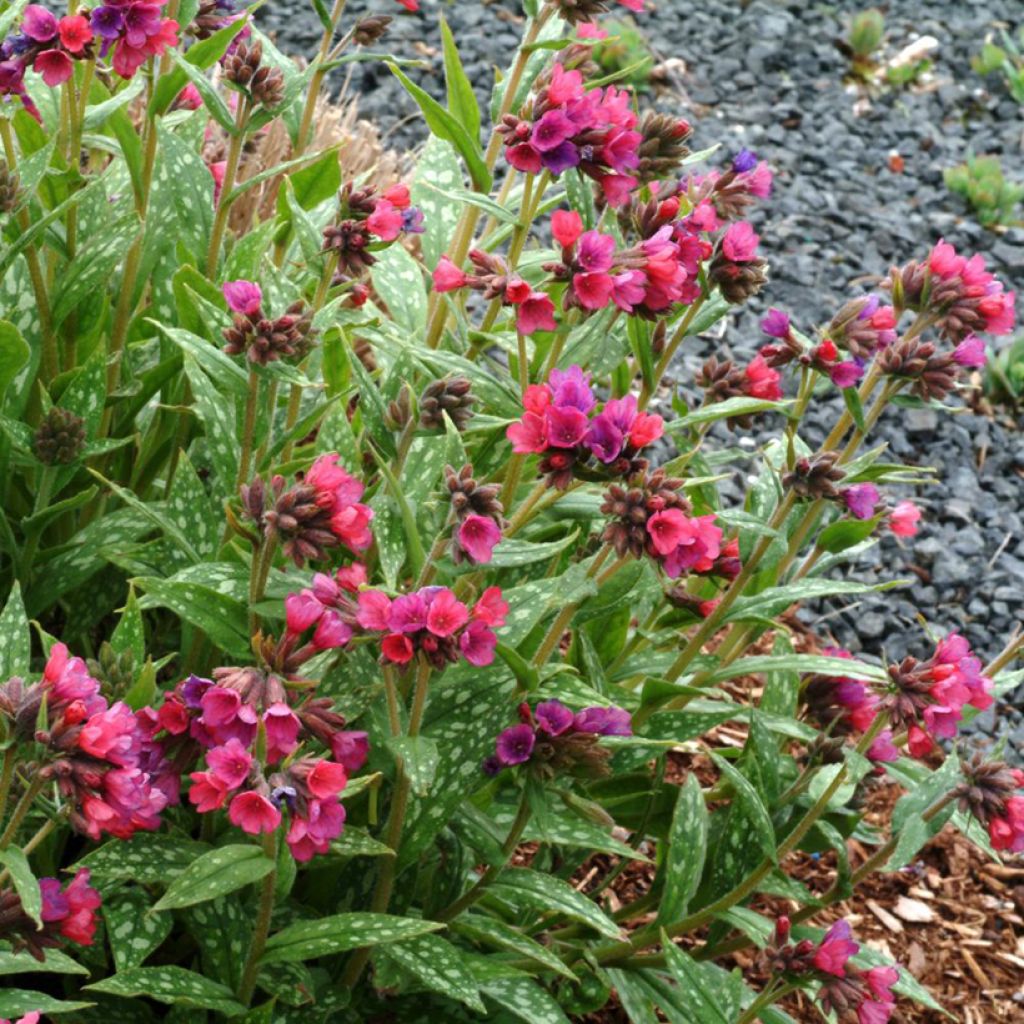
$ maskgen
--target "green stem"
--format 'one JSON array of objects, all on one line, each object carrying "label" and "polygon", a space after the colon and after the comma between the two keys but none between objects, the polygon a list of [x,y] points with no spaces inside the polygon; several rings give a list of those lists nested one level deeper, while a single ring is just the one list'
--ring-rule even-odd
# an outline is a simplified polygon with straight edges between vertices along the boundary
[{"label": "green stem", "polygon": [[8,738],[9,745],[4,752],[3,763],[0,769],[0,823],[4,820],[8,800],[13,779],[17,756],[17,747],[12,738]]},{"label": "green stem", "polygon": [[697,313],[706,301],[702,294],[692,304],[681,320],[671,339],[667,344],[655,367],[651,382],[644,381],[638,402],[639,410],[645,410],[653,394],[653,390],[657,388],[673,357],[686,336],[687,332]]},{"label": "green stem", "polygon": [[239,98],[234,129],[230,139],[224,177],[216,210],[205,267],[206,276],[212,280],[215,274],[232,204],[231,194],[235,185],[244,143],[245,134],[251,109],[250,99],[244,95]]},{"label": "green stem", "polygon": [[276,830],[263,835],[263,847],[265,855],[272,860],[275,866],[262,880],[257,915],[254,926],[252,938],[240,981],[238,994],[239,1000],[243,1005],[248,1006],[253,996],[259,969],[259,961],[264,951],[270,928],[275,899],[277,851],[277,834]]},{"label": "green stem", "polygon": [[516,816],[502,847],[503,861],[499,864],[491,864],[470,889],[441,912],[434,916],[436,920],[444,922],[451,921],[480,898],[488,887],[500,874],[505,869],[508,859],[516,849],[528,823],[531,813],[525,789],[520,800]]},{"label": "green stem", "polygon": [[[43,824],[36,832],[21,848],[22,853],[28,856],[39,846],[56,827],[63,815],[54,815]],[[10,876],[9,869],[4,869],[0,874],[0,886],[6,883]]]},{"label": "green stem", "polygon": [[737,1021],[736,1024],[752,1024],[759,1019],[759,1014],[791,992],[798,990],[799,985],[793,982],[781,983],[772,981],[769,985],[748,1008]]},{"label": "green stem", "polygon": [[43,788],[43,782],[37,777],[27,788],[13,810],[9,821],[0,838],[0,850],[6,849],[16,836],[18,829],[29,812],[36,798]]},{"label": "green stem", "polygon": [[263,597],[278,542],[277,533],[272,529],[268,529],[262,539],[259,549],[255,552],[251,568],[249,594],[249,625],[250,633],[254,635],[260,625],[260,620],[256,607]]},{"label": "green stem", "polygon": [[328,72],[322,66],[327,60],[331,45],[346,4],[346,0],[336,0],[329,18],[330,28],[325,27],[317,59],[319,65],[311,78],[293,156],[300,156],[309,144],[314,113],[317,99],[320,93],[323,81]]},{"label": "green stem", "polygon": [[250,472],[260,385],[260,379],[253,365],[249,370],[241,449],[235,485],[235,492],[248,481]]},{"label": "green stem", "polygon": [[[401,757],[396,757],[396,774],[395,793],[387,822],[385,842],[395,855],[383,859],[371,900],[370,911],[377,913],[385,913],[389,905],[397,872],[398,853],[411,789],[411,781]],[[415,685],[407,735],[411,737],[419,736],[431,672],[431,665],[424,659],[419,663]],[[368,962],[372,947],[364,947],[354,952],[348,963],[342,976],[342,985],[349,988],[354,987]]]}]

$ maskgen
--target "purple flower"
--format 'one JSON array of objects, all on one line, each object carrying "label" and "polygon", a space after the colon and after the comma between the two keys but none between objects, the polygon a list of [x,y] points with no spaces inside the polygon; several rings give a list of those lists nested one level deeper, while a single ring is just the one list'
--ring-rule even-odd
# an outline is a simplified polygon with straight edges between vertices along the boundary
[{"label": "purple flower", "polygon": [[759,326],[765,335],[779,339],[785,339],[790,335],[791,327],[790,316],[779,309],[771,307]]},{"label": "purple flower", "polygon": [[559,736],[572,727],[574,718],[572,711],[558,700],[549,700],[538,704],[534,712],[540,730],[552,736]]},{"label": "purple flower", "polygon": [[555,149],[572,136],[577,130],[575,125],[561,109],[553,109],[546,112],[534,126],[530,139],[531,144],[542,153]]},{"label": "purple flower", "polygon": [[831,381],[839,388],[844,389],[855,386],[860,380],[863,375],[863,367],[854,361],[845,361],[835,365],[830,372]]},{"label": "purple flower", "polygon": [[605,404],[602,415],[615,425],[622,433],[628,433],[637,417],[637,399],[635,395],[630,394],[620,399],[610,399]]},{"label": "purple flower", "polygon": [[736,155],[733,160],[732,165],[733,171],[738,174],[747,172],[752,170],[757,166],[758,158],[755,153],[743,147]]},{"label": "purple flower", "polygon": [[881,301],[877,295],[872,294],[866,297],[864,305],[858,314],[857,319],[862,320],[869,319],[878,309]]},{"label": "purple flower", "polygon": [[584,413],[588,413],[597,402],[590,388],[590,377],[577,365],[572,365],[565,371],[554,369],[550,373],[548,382],[552,393],[552,405],[559,408],[573,407]]},{"label": "purple flower", "polygon": [[424,215],[422,210],[418,207],[413,206],[402,211],[402,230],[407,233],[417,234],[424,233],[425,229],[424,224]]},{"label": "purple flower", "polygon": [[588,421],[586,414],[574,406],[554,407],[546,409],[545,419],[547,444],[557,448],[574,448],[582,441],[587,433]]},{"label": "purple flower", "polygon": [[875,739],[867,752],[868,759],[878,762],[890,762],[897,761],[900,756],[900,751],[893,742],[893,735],[892,730],[882,730]]},{"label": "purple flower", "polygon": [[159,33],[161,21],[161,14],[160,7],[156,4],[140,3],[131,3],[124,8],[123,16],[125,32],[125,41],[130,46],[138,48],[145,45],[149,37]]},{"label": "purple flower", "polygon": [[595,706],[584,709],[575,716],[574,727],[577,731],[606,736],[628,736],[632,735],[630,712],[616,706],[602,707]]},{"label": "purple flower", "polygon": [[593,419],[584,439],[584,443],[597,459],[606,464],[613,462],[622,451],[624,440],[623,432],[613,423],[606,413],[602,413]]},{"label": "purple flower", "polygon": [[241,279],[233,281],[225,282],[222,286],[222,292],[229,308],[233,312],[248,316],[256,316],[260,311],[262,300],[262,294],[259,284]]},{"label": "purple flower", "polygon": [[511,766],[524,763],[529,760],[535,745],[535,735],[533,730],[529,725],[521,724],[506,729],[499,735],[496,745],[496,755],[498,760],[502,765]]},{"label": "purple flower", "polygon": [[502,765],[496,755],[490,755],[482,761],[481,769],[486,776],[491,777],[495,776],[502,770]]},{"label": "purple flower", "polygon": [[841,492],[843,500],[851,514],[857,519],[862,520],[870,519],[874,514],[874,510],[880,499],[880,493],[874,485],[869,483],[863,483],[848,487]]},{"label": "purple flower", "polygon": [[191,709],[200,709],[201,705],[201,699],[208,689],[214,685],[213,680],[200,677],[193,674],[181,685],[181,696],[185,706]]},{"label": "purple flower", "polygon": [[972,332],[955,349],[953,355],[955,362],[962,366],[972,368],[979,368],[985,365],[987,358],[984,341]]},{"label": "purple flower", "polygon": [[37,42],[47,42],[55,38],[58,32],[58,24],[55,15],[42,6],[31,4],[24,9],[22,27],[25,35]]},{"label": "purple flower", "polygon": [[39,878],[39,886],[42,903],[40,917],[45,922],[58,921],[68,916],[70,909],[68,901],[65,895],[61,890],[61,882],[57,879],[50,877]]},{"label": "purple flower", "polygon": [[414,633],[426,627],[428,605],[422,591],[399,596],[392,602],[389,614],[389,627],[393,632],[402,633]]},{"label": "purple flower", "polygon": [[612,236],[603,234],[595,230],[589,230],[580,237],[577,255],[577,263],[582,270],[589,272],[604,272],[609,270],[614,263],[615,240]]},{"label": "purple flower", "polygon": [[575,167],[580,163],[581,157],[579,148],[568,140],[540,155],[542,164],[555,178],[568,170]]},{"label": "purple flower", "polygon": [[124,22],[121,8],[110,5],[94,8],[90,17],[90,23],[93,31],[109,42],[117,39],[122,29]]}]

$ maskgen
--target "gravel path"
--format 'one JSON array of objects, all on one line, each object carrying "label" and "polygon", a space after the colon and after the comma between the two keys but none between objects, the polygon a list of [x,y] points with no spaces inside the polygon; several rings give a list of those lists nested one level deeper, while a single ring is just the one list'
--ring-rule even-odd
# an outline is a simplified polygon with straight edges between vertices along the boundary
[{"label": "gravel path", "polygon": [[[843,83],[844,62],[834,45],[859,1],[807,5],[806,0],[672,2],[660,0],[656,11],[637,19],[655,40],[658,57],[682,60],[677,92],[657,99],[695,123],[695,149],[721,142],[726,154],[746,145],[771,163],[777,173],[775,193],[754,217],[773,276],[763,295],[734,318],[723,339],[686,350],[673,370],[685,392],[708,351],[724,347],[745,359],[761,342],[757,323],[765,305],[781,306],[805,331],[828,318],[846,298],[863,293],[889,266],[923,254],[941,236],[965,252],[982,252],[1011,288],[1024,293],[1024,228],[996,235],[978,226],[943,186],[942,169],[963,160],[969,151],[1000,154],[1009,174],[1021,174],[1024,115],[997,78],[980,79],[968,62],[995,25],[1024,21],[1020,0],[891,0],[887,7],[885,52],[893,53],[923,34],[939,40],[934,69],[922,89],[890,91],[867,100]],[[916,581],[906,590],[856,601],[821,624],[845,647],[895,657],[928,649],[916,619],[920,613],[935,629],[961,629],[982,656],[993,657],[1014,624],[1024,618],[1024,433],[972,413],[937,416],[932,410],[892,410],[877,431],[902,461],[938,470],[938,483],[913,495],[926,512],[919,535],[902,547],[889,536],[859,562],[856,571],[867,578],[910,577]],[[518,37],[518,3],[444,4],[423,0],[420,14],[404,15],[398,5],[349,0],[348,13],[383,9],[398,16],[383,47],[400,56],[424,57],[432,67],[413,74],[426,89],[443,96],[437,19],[442,8],[452,27],[468,71],[484,100],[493,79],[492,66],[507,64]],[[385,127],[399,148],[416,146],[425,129],[400,86],[382,66],[363,64],[353,75],[363,114]],[[280,1],[257,16],[286,52],[309,54],[319,38],[319,24],[306,6]],[[1024,687],[1011,707],[977,720],[988,735],[1005,735],[1024,761]],[[838,409],[826,402],[815,411],[805,433],[811,442],[826,432]],[[904,159],[902,174],[890,169],[889,156],[897,153]]]}]

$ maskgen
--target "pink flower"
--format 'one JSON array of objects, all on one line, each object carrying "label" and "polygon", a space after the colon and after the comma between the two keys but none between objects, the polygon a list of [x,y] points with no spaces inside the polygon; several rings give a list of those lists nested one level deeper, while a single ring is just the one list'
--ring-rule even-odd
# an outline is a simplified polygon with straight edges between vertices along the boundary
[{"label": "pink flower", "polygon": [[53,87],[61,85],[71,77],[73,70],[73,61],[62,51],[54,49],[41,52],[34,58],[33,67],[41,76],[46,85]]},{"label": "pink flower", "polygon": [[468,279],[465,273],[446,256],[442,256],[432,274],[434,289],[439,292],[447,292],[464,287]]},{"label": "pink flower", "polygon": [[314,625],[320,618],[325,611],[324,607],[311,590],[303,590],[302,592],[289,594],[285,599],[286,621],[287,628],[290,633],[299,634]]},{"label": "pink flower", "polygon": [[989,825],[989,834],[993,848],[997,850],[1006,850],[1012,853],[1024,852],[1024,796],[1014,795],[1005,799],[1005,816],[991,818]]},{"label": "pink flower", "polygon": [[375,631],[383,631],[389,629],[391,606],[392,602],[384,592],[373,590],[359,592],[358,599],[357,622],[364,629]]},{"label": "pink flower", "polygon": [[388,622],[390,630],[404,634],[415,633],[425,628],[428,614],[428,604],[424,592],[417,592],[398,596],[392,604]]},{"label": "pink flower", "polygon": [[893,534],[903,537],[914,537],[918,531],[917,524],[921,517],[922,513],[911,501],[904,500],[899,502],[890,514],[888,521],[889,528]]},{"label": "pink flower", "polygon": [[267,709],[263,716],[267,742],[267,751],[266,758],[269,763],[275,762],[291,753],[298,745],[298,736],[301,724],[298,718],[285,702],[276,702]]},{"label": "pink flower", "polygon": [[397,238],[403,227],[403,213],[385,198],[377,201],[373,211],[366,220],[367,229],[378,236],[384,241],[389,242]]},{"label": "pink flower", "polygon": [[845,489],[841,493],[842,499],[853,517],[860,520],[870,519],[874,514],[874,510],[880,499],[880,494],[875,485],[868,483],[854,485]]},{"label": "pink flower", "polygon": [[689,534],[687,527],[687,519],[685,515],[680,509],[673,508],[660,511],[656,513],[648,519],[646,528],[655,549],[661,556],[670,555]]},{"label": "pink flower", "polygon": [[519,454],[540,453],[545,451],[548,447],[546,422],[543,417],[532,412],[526,411],[521,420],[508,425],[506,429],[506,437],[512,443],[514,452]]},{"label": "pink flower", "polygon": [[575,211],[557,210],[552,214],[551,228],[553,236],[560,245],[567,249],[572,248],[583,233],[583,223],[579,214]]},{"label": "pink flower", "polygon": [[775,401],[782,398],[782,392],[780,384],[781,377],[778,371],[769,366],[763,356],[759,354],[748,364],[744,371],[745,380],[744,389],[748,396],[759,399]]},{"label": "pink flower", "polygon": [[500,587],[492,586],[485,590],[473,609],[473,618],[491,627],[500,627],[504,625],[509,611],[509,604],[504,601]]},{"label": "pink flower", "polygon": [[867,755],[870,760],[877,762],[896,762],[900,756],[900,752],[893,742],[893,735],[892,730],[886,729],[879,733],[868,750]]},{"label": "pink flower", "polygon": [[353,637],[353,630],[342,618],[338,612],[332,609],[325,611],[318,623],[311,642],[317,650],[329,650],[344,646]]},{"label": "pink flower", "polygon": [[81,868],[64,891],[63,898],[67,906],[67,914],[60,923],[60,934],[74,942],[84,945],[91,945],[94,939],[96,928],[96,911],[101,905],[101,899],[98,891],[89,885],[90,873],[88,869]]},{"label": "pink flower", "polygon": [[199,109],[204,103],[201,96],[194,84],[190,83],[181,90],[175,101],[175,106],[180,109],[193,110]]},{"label": "pink flower", "polygon": [[207,813],[220,809],[225,802],[229,791],[227,786],[211,772],[193,772],[189,776],[192,782],[189,792],[189,800],[197,809],[201,813]]},{"label": "pink flower", "polygon": [[140,739],[136,731],[136,719],[131,709],[122,702],[117,702],[108,709],[90,717],[83,727],[78,739],[78,744],[81,749],[94,757],[125,767],[135,766],[139,750]]},{"label": "pink flower", "polygon": [[592,22],[582,22],[576,26],[577,37],[581,39],[602,40],[608,38],[608,32]]},{"label": "pink flower", "polygon": [[93,35],[88,19],[81,15],[62,16],[58,24],[58,30],[61,42],[67,51],[74,54],[79,54],[92,41]]},{"label": "pink flower", "polygon": [[572,448],[581,443],[586,435],[589,425],[587,414],[572,406],[565,407],[551,407],[547,411],[545,419],[547,445],[558,448]]},{"label": "pink flower", "polygon": [[398,209],[403,210],[407,209],[411,204],[411,197],[409,187],[403,183],[397,183],[382,191],[382,198],[389,202]]},{"label": "pink flower", "polygon": [[262,301],[262,292],[260,286],[256,283],[241,279],[224,283],[221,288],[230,311],[247,316],[257,316],[260,312]]},{"label": "pink flower", "polygon": [[227,790],[238,788],[248,776],[253,759],[250,753],[235,737],[222,746],[214,748],[207,753],[207,763],[212,777]]},{"label": "pink flower", "polygon": [[236,795],[229,804],[228,817],[231,823],[251,835],[273,832],[281,823],[281,812],[265,797],[253,791],[248,791]]},{"label": "pink flower", "polygon": [[522,398],[524,410],[541,415],[552,402],[552,393],[550,387],[545,384],[531,384],[526,389]]},{"label": "pink flower", "polygon": [[400,664],[405,664],[413,658],[414,648],[411,638],[403,634],[395,633],[384,637],[381,644],[382,655],[390,661]]},{"label": "pink flower", "polygon": [[417,12],[419,9],[419,4],[418,0],[397,0],[408,12]]},{"label": "pink flower", "polygon": [[911,755],[916,758],[921,758],[930,752],[933,748],[934,744],[930,736],[918,724],[914,724],[909,727],[907,735],[907,748]]},{"label": "pink flower", "polygon": [[349,772],[356,772],[365,764],[368,757],[369,749],[368,734],[363,731],[346,731],[342,730],[333,734],[330,743],[333,757]]},{"label": "pink flower", "polygon": [[760,239],[748,222],[740,221],[730,225],[722,239],[722,250],[727,258],[733,262],[741,263],[752,261],[755,257],[758,244]]},{"label": "pink flower", "polygon": [[706,572],[712,568],[721,551],[721,540],[724,532],[715,524],[715,515],[708,515],[686,519],[683,536],[676,548],[664,557],[663,567],[666,573],[673,578],[677,577],[687,570]]},{"label": "pink flower", "polygon": [[853,941],[850,926],[844,919],[833,924],[814,953],[811,961],[817,969],[837,977],[845,977],[847,961],[859,951],[859,945]]},{"label": "pink flower", "polygon": [[342,764],[326,760],[318,760],[306,776],[305,781],[311,793],[319,799],[327,799],[338,795],[346,786],[348,779],[347,771]]},{"label": "pink flower", "polygon": [[41,5],[31,4],[24,8],[21,28],[23,33],[35,42],[42,43],[52,40],[58,33],[58,23],[55,15]]},{"label": "pink flower", "polygon": [[961,366],[972,368],[979,368],[985,365],[987,358],[984,341],[975,334],[971,334],[958,344],[953,353],[954,360]]},{"label": "pink flower", "polygon": [[480,619],[473,619],[459,637],[459,649],[467,661],[477,667],[484,667],[492,663],[497,642],[497,637],[484,621]]},{"label": "pink flower", "polygon": [[489,563],[492,558],[493,548],[500,542],[502,535],[499,526],[489,517],[472,514],[464,519],[458,529],[457,538],[459,544],[473,562],[480,564]]},{"label": "pink flower", "polygon": [[518,306],[516,326],[520,334],[528,335],[538,331],[553,331],[557,329],[557,324],[554,318],[554,306],[552,300],[546,293],[538,291],[531,291]]},{"label": "pink flower", "polygon": [[662,416],[655,414],[640,413],[632,425],[629,432],[629,441],[632,446],[639,450],[659,439],[663,434],[664,426]]},{"label": "pink flower", "polygon": [[863,369],[856,361],[844,361],[831,368],[829,372],[830,378],[833,384],[840,389],[845,389],[855,386],[861,379],[863,375]]},{"label": "pink flower", "polygon": [[785,339],[790,335],[791,331],[790,317],[784,312],[772,306],[760,323],[761,329],[765,335],[779,339]]},{"label": "pink flower", "polygon": [[582,99],[584,95],[584,86],[582,73],[578,70],[572,70],[566,71],[560,63],[555,63],[552,68],[551,79],[547,92],[547,99],[553,104],[558,105],[567,104]]},{"label": "pink flower", "polygon": [[469,612],[465,605],[456,599],[454,593],[447,588],[439,588],[433,595],[429,607],[426,624],[428,630],[435,636],[444,638],[450,636],[464,626],[469,618]]},{"label": "pink flower", "polygon": [[615,290],[615,279],[610,275],[604,272],[591,272],[573,275],[572,284],[573,293],[580,306],[586,309],[593,310],[601,309],[608,305]]}]

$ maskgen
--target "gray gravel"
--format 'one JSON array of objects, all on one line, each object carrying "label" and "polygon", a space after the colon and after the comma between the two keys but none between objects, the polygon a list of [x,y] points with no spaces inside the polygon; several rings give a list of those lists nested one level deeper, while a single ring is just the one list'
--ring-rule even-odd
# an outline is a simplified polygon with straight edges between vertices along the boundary
[{"label": "gray gravel", "polygon": [[[747,358],[762,341],[756,324],[768,304],[786,309],[805,332],[827,319],[846,298],[864,293],[889,266],[921,255],[942,236],[964,251],[981,251],[1009,287],[1024,291],[1024,228],[995,235],[980,227],[942,185],[942,169],[963,160],[969,152],[1002,154],[1004,170],[1021,175],[1024,116],[997,78],[980,79],[968,63],[994,25],[1024,22],[1020,0],[892,0],[887,6],[886,52],[892,53],[924,34],[939,39],[934,70],[922,88],[884,92],[868,99],[842,82],[844,62],[834,45],[851,13],[866,5],[854,1],[808,5],[802,0],[756,0],[745,7],[734,0],[706,0],[699,4],[659,0],[656,11],[639,19],[655,39],[659,57],[682,60],[678,90],[655,101],[695,123],[695,149],[721,142],[725,155],[747,146],[771,163],[777,174],[775,193],[754,216],[773,277],[760,299],[739,311],[721,339],[691,346],[672,369],[683,391],[691,395],[694,374],[712,348]],[[907,543],[888,536],[855,567],[864,578],[910,577],[910,588],[838,607],[834,601],[820,626],[846,647],[896,658],[906,652],[927,654],[928,644],[915,620],[921,614],[935,631],[962,630],[983,658],[997,653],[1014,624],[1024,619],[1024,435],[1010,425],[970,413],[937,416],[932,410],[892,410],[876,432],[903,462],[937,468],[939,482],[912,495],[926,512],[919,535]],[[399,5],[350,1],[347,16],[369,10],[396,14],[396,22],[381,49],[431,62],[412,76],[437,96],[443,95],[437,12],[443,8],[482,101],[489,91],[495,65],[506,66],[519,36],[517,3],[445,4],[424,0],[419,14],[405,15]],[[383,126],[401,149],[423,141],[425,127],[398,83],[379,65],[363,64],[351,79],[363,113]],[[310,54],[319,38],[319,24],[308,8],[280,2],[256,15],[287,52]],[[995,722],[990,712],[977,720],[990,735],[1005,735],[1024,758],[1024,690]],[[837,402],[824,402],[810,414],[805,434],[811,443],[823,436],[838,413]],[[889,155],[903,157],[902,174],[889,169]]]}]

